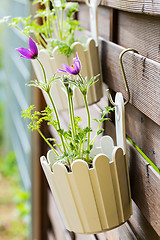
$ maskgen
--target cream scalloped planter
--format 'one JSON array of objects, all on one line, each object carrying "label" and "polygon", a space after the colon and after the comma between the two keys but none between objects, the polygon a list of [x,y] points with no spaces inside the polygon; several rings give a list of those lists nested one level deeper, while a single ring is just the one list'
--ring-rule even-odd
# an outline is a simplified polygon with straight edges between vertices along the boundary
[{"label": "cream scalloped planter", "polygon": [[116,134],[118,146],[114,146],[112,138],[108,136],[101,137],[101,146],[93,149],[91,154],[93,158],[93,167],[89,169],[86,162],[79,160],[74,161],[71,166],[71,172],[68,172],[65,166],[55,162],[55,154],[51,149],[47,155],[47,160],[43,155],[41,158],[41,163],[47,179],[63,220],[67,229],[74,232],[79,233],[91,234],[106,231],[114,228],[122,224],[129,219],[132,213],[132,208],[130,188],[127,159],[125,154],[126,150],[125,130],[124,105],[123,98],[121,93],[116,93],[116,102],[117,105],[115,113],[116,130]]},{"label": "cream scalloped planter", "polygon": [[[72,45],[77,53],[81,62],[82,68],[81,75],[86,77],[89,81],[91,77],[95,76],[101,72],[101,67],[100,63],[98,47],[95,45],[95,41],[92,39],[88,39],[87,46],[87,50],[84,50],[83,46],[79,42]],[[73,58],[75,57],[75,53],[71,55],[68,59],[65,55],[59,54],[57,46],[53,51],[53,57],[50,57],[46,50],[40,50],[39,54],[39,58],[43,64],[47,75],[47,79],[50,79],[55,72],[57,72],[57,69],[62,69],[62,64],[73,65]],[[68,108],[67,101],[67,97],[62,88],[62,84],[60,80],[56,80],[52,85],[51,94],[54,100],[56,106],[58,111],[64,110]],[[102,78],[100,75],[99,81],[95,84],[90,87],[87,97],[88,97],[88,103],[91,104],[96,102],[100,100],[103,95],[102,86]],[[75,89],[74,94],[74,107],[76,108],[84,106],[84,104],[82,96],[78,89]],[[44,82],[43,75],[42,71],[38,62],[33,59],[32,64],[37,77],[40,82]],[[46,95],[44,95],[46,101],[50,106],[50,101]]]},{"label": "cream scalloped planter", "polygon": [[[113,144],[112,138],[107,136],[102,138],[101,144],[101,148],[96,149],[96,152],[103,152],[104,154],[101,153],[97,154],[93,161],[93,168],[89,169],[87,163],[81,160],[74,161],[71,167],[72,172],[68,172],[65,166],[59,163],[53,164],[55,157],[54,152],[50,150],[48,153],[47,158],[41,156],[41,163],[54,197],[58,206],[65,225],[68,230],[78,233],[83,233],[90,234],[105,231],[117,227],[126,221],[132,213],[131,201],[128,188],[129,184],[126,166],[126,160],[123,154],[123,150],[119,147],[114,147]],[[111,160],[106,156],[112,156],[112,160]],[[110,148],[105,148],[105,146],[110,146]]]}]

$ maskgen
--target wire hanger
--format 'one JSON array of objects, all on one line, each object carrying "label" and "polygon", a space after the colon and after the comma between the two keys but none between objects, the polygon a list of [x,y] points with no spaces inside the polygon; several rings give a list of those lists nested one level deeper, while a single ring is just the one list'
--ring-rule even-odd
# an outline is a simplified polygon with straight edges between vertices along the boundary
[{"label": "wire hanger", "polygon": [[[128,86],[127,80],[126,79],[126,75],[124,69],[123,63],[122,62],[122,58],[125,53],[129,51],[133,51],[133,52],[138,54],[138,51],[134,50],[136,49],[129,48],[127,49],[126,49],[123,51],[121,53],[119,57],[120,68],[122,73],[124,83],[126,91],[127,91],[128,97],[125,103],[123,104],[126,105],[127,105],[130,100],[130,92]],[[113,106],[117,106],[113,100],[111,95],[109,89],[105,90],[107,91],[108,98],[110,102]]]}]

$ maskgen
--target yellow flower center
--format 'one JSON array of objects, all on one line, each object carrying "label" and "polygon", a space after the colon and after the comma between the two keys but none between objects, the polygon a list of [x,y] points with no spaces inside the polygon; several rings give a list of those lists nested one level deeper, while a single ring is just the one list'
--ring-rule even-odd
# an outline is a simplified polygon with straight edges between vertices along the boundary
[{"label": "yellow flower center", "polygon": [[74,65],[70,66],[74,69]]}]

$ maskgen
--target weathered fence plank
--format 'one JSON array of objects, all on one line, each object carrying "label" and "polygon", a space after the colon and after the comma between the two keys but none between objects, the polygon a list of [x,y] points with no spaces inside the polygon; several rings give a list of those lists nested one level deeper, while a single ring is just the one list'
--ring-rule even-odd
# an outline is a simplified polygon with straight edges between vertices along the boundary
[{"label": "weathered fence plank", "polygon": [[102,4],[107,6],[110,7],[115,8],[126,11],[138,13],[142,13],[154,15],[160,15],[160,4],[159,0],[153,0],[155,1],[149,0],[115,0],[102,0]]},{"label": "weathered fence plank", "polygon": [[86,5],[86,4],[81,3],[79,6],[78,19],[80,21],[81,25],[81,27],[86,28],[84,29],[90,30],[89,14],[89,9]]},{"label": "weathered fence plank", "polygon": [[142,214],[141,212],[134,202],[132,202],[133,208],[133,214],[129,221],[130,226],[134,229],[134,232],[136,232],[136,236],[138,236],[138,239],[145,240],[160,240],[160,238],[150,225]]},{"label": "weathered fence plank", "polygon": [[[114,8],[120,10],[137,13],[145,14],[156,15],[160,15],[160,4],[159,0],[124,0],[102,0],[101,5],[108,6],[106,7]],[[84,2],[84,0],[78,0],[80,2]]]},{"label": "weathered fence plank", "polygon": [[[102,6],[99,6],[98,11],[98,32],[99,36],[100,36],[106,39],[107,40],[109,40],[110,30],[110,9]],[[86,29],[89,30],[90,30],[90,24],[89,17],[90,19],[89,12],[89,8],[84,4],[80,4],[78,15],[78,19],[81,23],[81,26]],[[86,19],[86,21],[83,20]]]},{"label": "weathered fence plank", "polygon": [[[159,79],[160,71],[160,64],[156,62],[142,56],[138,54],[134,54],[129,52],[124,55],[123,61],[127,79],[131,96],[130,102],[138,109],[154,121],[160,126],[160,107],[159,109],[160,101],[160,83]],[[116,92],[121,91],[125,98],[127,97],[127,93],[126,93],[119,65],[119,55],[124,49],[124,48],[111,42],[107,41],[103,41],[101,45],[102,70],[103,74],[103,78],[107,85]]]},{"label": "weathered fence plank", "polygon": [[[127,139],[127,154],[129,162],[130,168],[129,166],[130,171],[131,189],[132,197],[134,201],[146,219],[157,233],[160,237],[160,216],[159,212],[160,206],[160,176],[149,164],[142,156]],[[106,133],[111,136],[115,135],[114,125],[110,122],[106,122]]]},{"label": "weathered fence plank", "polygon": [[159,126],[149,118],[142,113],[132,105],[128,104],[126,107],[126,132],[127,136],[131,138],[133,142],[137,145],[158,168],[160,168],[160,126]]},{"label": "weathered fence plank", "polygon": [[130,167],[131,187],[132,197],[135,202],[147,220],[151,225],[160,237],[160,216],[159,212],[160,206],[160,176],[148,163],[134,147],[129,143],[128,144],[128,158],[130,162]]},{"label": "weathered fence plank", "polygon": [[118,13],[118,44],[122,46],[127,48],[131,47],[136,49],[140,54],[155,61],[160,62],[160,40],[159,42],[160,36],[160,17],[149,16],[145,15],[131,13],[120,11]]}]

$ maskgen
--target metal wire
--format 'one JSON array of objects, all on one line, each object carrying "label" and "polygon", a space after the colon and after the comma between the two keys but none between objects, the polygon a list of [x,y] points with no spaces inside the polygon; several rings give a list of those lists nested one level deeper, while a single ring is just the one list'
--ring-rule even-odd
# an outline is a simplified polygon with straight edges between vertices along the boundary
[{"label": "metal wire", "polygon": [[[130,93],[127,81],[126,76],[124,69],[123,62],[122,63],[122,58],[125,53],[129,51],[133,51],[133,52],[138,54],[138,51],[134,50],[136,49],[129,48],[127,49],[126,49],[123,51],[121,53],[119,57],[120,68],[121,70],[124,83],[126,91],[127,91],[128,97],[125,103],[124,104],[124,105],[128,104],[128,103],[130,100]],[[110,102],[113,106],[117,106],[113,100],[110,93],[109,89],[105,90],[107,91],[108,98]]]}]

